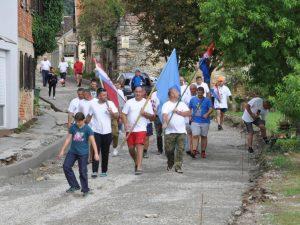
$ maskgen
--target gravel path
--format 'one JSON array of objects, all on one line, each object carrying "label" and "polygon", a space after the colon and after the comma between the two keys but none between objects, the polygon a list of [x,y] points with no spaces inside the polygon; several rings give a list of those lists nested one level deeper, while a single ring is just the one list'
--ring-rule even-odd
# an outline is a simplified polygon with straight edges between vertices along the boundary
[{"label": "gravel path", "polygon": [[[203,225],[210,225],[227,224],[233,211],[237,210],[241,204],[241,196],[248,186],[248,164],[246,159],[242,161],[242,157],[246,158],[244,143],[238,130],[226,127],[224,131],[216,131],[216,124],[212,123],[209,135],[208,157],[204,159],[193,159],[187,156],[184,157],[184,175],[166,171],[166,159],[164,155],[159,156],[155,154],[156,150],[154,138],[151,139],[150,159],[144,159],[144,174],[140,176],[133,175],[133,165],[125,148],[119,157],[110,157],[109,177],[89,180],[92,194],[83,199],[79,193],[69,195],[64,192],[68,187],[61,168],[61,162],[55,161],[50,161],[37,170],[32,170],[30,174],[10,179],[0,185],[0,209],[1,213],[0,224],[70,224],[137,225],[145,224],[150,225],[166,224],[195,225],[200,224],[200,217],[201,199],[202,193],[204,198],[203,211]],[[146,218],[146,214],[153,214],[151,218]],[[242,175],[242,166],[245,170]]]}]

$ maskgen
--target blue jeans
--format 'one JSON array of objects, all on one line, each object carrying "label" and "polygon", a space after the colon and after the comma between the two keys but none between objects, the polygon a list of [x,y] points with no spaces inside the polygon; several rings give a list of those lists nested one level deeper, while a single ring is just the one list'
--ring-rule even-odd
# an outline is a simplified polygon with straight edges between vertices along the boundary
[{"label": "blue jeans", "polygon": [[47,85],[48,81],[49,71],[47,70],[42,70],[43,85],[45,87]]},{"label": "blue jeans", "polygon": [[63,169],[67,180],[70,186],[71,187],[76,188],[80,188],[72,168],[73,167],[76,160],[78,161],[79,172],[80,176],[81,190],[83,192],[87,192],[89,191],[88,184],[88,176],[87,171],[88,171],[87,167],[88,161],[88,154],[86,155],[80,155],[70,152],[68,152],[65,159],[63,166]]}]

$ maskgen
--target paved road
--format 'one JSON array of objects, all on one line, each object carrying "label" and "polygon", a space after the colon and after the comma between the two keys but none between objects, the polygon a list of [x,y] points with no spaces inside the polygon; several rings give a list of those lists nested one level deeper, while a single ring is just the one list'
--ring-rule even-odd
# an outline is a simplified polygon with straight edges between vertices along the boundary
[{"label": "paved road", "polygon": [[[98,178],[89,182],[93,193],[86,198],[82,198],[79,193],[72,195],[64,194],[68,186],[60,167],[61,163],[53,162],[49,164],[56,169],[50,173],[50,179],[39,182],[29,176],[20,177],[0,186],[0,209],[1,213],[0,224],[71,224],[138,225],[143,224],[152,225],[165,224],[196,225],[200,224],[200,215],[201,195],[204,195],[203,218],[203,225],[212,225],[225,224],[233,211],[241,205],[241,196],[247,186],[248,172],[241,173],[242,163],[243,142],[238,131],[227,127],[221,132],[216,131],[216,124],[212,124],[209,136],[208,159],[193,159],[187,156],[184,157],[184,175],[166,171],[166,159],[164,155],[157,156],[153,138],[151,141],[150,158],[144,161],[144,173],[141,177],[133,175],[133,165],[125,149],[119,157],[110,158],[109,174],[108,178]],[[145,214],[153,214],[158,214],[158,218],[145,218]],[[245,159],[243,167],[248,167]]]}]

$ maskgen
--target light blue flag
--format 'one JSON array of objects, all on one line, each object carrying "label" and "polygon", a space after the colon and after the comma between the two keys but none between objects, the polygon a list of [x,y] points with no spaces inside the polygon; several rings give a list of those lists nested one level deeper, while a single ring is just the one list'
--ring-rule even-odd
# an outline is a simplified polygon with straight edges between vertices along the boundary
[{"label": "light blue flag", "polygon": [[159,100],[158,112],[158,116],[162,122],[162,116],[161,109],[162,111],[162,106],[168,99],[168,90],[171,88],[175,88],[178,90],[179,94],[181,93],[180,88],[180,83],[178,67],[176,52],[176,49],[174,49],[162,71],[158,79],[156,86],[157,92],[157,96]]}]

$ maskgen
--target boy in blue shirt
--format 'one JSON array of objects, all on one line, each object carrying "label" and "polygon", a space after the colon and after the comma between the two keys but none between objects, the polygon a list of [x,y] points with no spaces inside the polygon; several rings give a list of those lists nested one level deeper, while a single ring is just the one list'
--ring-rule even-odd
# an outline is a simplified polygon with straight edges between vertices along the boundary
[{"label": "boy in blue shirt", "polygon": [[210,119],[209,117],[213,110],[211,100],[205,97],[204,96],[204,88],[202,87],[198,87],[197,90],[197,96],[193,97],[190,101],[189,106],[192,112],[192,120],[191,127],[193,139],[193,148],[192,157],[195,158],[197,151],[200,135],[201,137],[201,156],[202,158],[206,158],[207,137],[210,123]]},{"label": "boy in blue shirt", "polygon": [[59,160],[64,154],[65,150],[71,141],[71,145],[67,154],[63,165],[63,169],[67,180],[70,186],[70,188],[65,192],[72,193],[80,189],[80,187],[78,183],[72,168],[76,160],[78,161],[79,172],[80,176],[81,190],[83,192],[83,196],[87,196],[89,192],[88,183],[87,167],[89,155],[89,140],[93,146],[94,154],[94,159],[99,161],[99,157],[92,129],[85,123],[85,117],[83,113],[79,112],[75,114],[75,123],[69,128],[69,132],[66,139],[64,144],[61,149],[57,157]]}]

